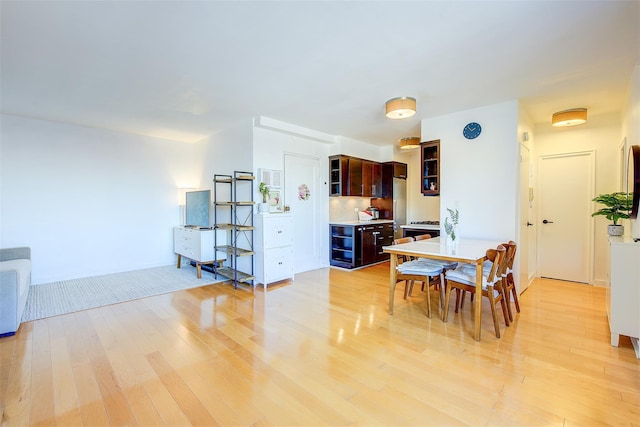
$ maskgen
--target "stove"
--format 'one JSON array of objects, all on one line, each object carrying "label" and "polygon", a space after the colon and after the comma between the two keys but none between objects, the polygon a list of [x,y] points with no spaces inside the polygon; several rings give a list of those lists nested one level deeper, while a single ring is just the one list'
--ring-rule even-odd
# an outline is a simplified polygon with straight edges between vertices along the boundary
[{"label": "stove", "polygon": [[428,220],[426,221],[413,221],[406,225],[401,225],[403,232],[403,237],[412,237],[421,234],[429,234],[433,237],[436,237],[440,235],[440,228],[439,221],[435,220]]}]

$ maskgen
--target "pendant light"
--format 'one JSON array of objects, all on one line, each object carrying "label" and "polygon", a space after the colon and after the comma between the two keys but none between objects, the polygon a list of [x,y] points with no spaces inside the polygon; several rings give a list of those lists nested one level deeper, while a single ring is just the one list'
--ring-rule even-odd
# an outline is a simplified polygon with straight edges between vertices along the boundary
[{"label": "pendant light", "polygon": [[579,125],[587,122],[587,108],[575,108],[554,113],[552,117],[552,126],[559,127],[563,127]]},{"label": "pendant light", "polygon": [[415,149],[420,147],[420,138],[418,137],[405,137],[400,139],[400,148],[403,150]]},{"label": "pendant light", "polygon": [[413,116],[416,112],[416,99],[411,97],[397,97],[386,101],[386,117],[393,119],[402,119],[407,118]]}]

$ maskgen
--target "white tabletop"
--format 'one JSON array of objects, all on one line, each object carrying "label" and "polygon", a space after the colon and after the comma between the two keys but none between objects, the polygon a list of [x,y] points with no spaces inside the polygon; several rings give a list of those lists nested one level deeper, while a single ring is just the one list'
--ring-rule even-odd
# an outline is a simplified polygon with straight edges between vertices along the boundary
[{"label": "white tabletop", "polygon": [[422,257],[420,256],[431,258],[453,260],[473,263],[485,256],[487,250],[499,246],[502,242],[498,241],[469,239],[461,238],[457,244],[453,245],[446,243],[446,238],[437,237],[433,238],[401,244],[383,247],[383,251],[389,253],[398,253]]}]

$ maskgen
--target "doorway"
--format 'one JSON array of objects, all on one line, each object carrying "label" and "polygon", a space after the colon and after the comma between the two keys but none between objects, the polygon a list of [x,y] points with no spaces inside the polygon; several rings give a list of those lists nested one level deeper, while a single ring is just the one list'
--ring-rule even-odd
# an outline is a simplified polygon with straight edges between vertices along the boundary
[{"label": "doorway", "polygon": [[294,154],[284,154],[284,184],[285,192],[284,204],[289,206],[293,221],[294,241],[294,274],[321,268],[321,250],[324,246],[321,241],[320,215],[321,209],[320,197],[325,195],[320,186],[320,162],[319,158],[305,156]]},{"label": "doorway", "polygon": [[539,190],[540,196],[537,226],[538,230],[538,270],[541,277],[584,283],[592,283],[593,235],[591,214],[594,185],[595,156],[593,151],[544,156],[539,157]]},{"label": "doorway", "polygon": [[520,222],[517,256],[519,260],[516,264],[519,270],[513,273],[518,275],[519,280],[516,280],[517,290],[520,294],[526,290],[533,279],[535,271],[535,259],[532,260],[531,254],[535,254],[535,221],[533,218],[533,212],[534,194],[531,185],[531,174],[530,149],[525,145],[520,143],[520,184],[519,188],[520,198],[520,206],[519,210]]}]

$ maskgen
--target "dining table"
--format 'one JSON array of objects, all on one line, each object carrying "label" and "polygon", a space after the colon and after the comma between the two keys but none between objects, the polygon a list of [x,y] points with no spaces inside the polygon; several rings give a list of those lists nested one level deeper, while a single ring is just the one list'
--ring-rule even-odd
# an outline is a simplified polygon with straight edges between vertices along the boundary
[{"label": "dining table", "polygon": [[[476,266],[476,295],[482,295],[482,281],[483,263],[486,259],[486,250],[499,247],[501,241],[491,240],[460,238],[455,242],[448,242],[446,238],[437,237],[427,239],[383,247],[383,252],[390,254],[389,305],[389,314],[393,315],[394,297],[396,287],[398,256],[410,256],[416,258],[424,258],[472,264]],[[481,324],[482,298],[474,298],[475,307],[474,334],[475,340],[480,341],[481,337]]]}]

